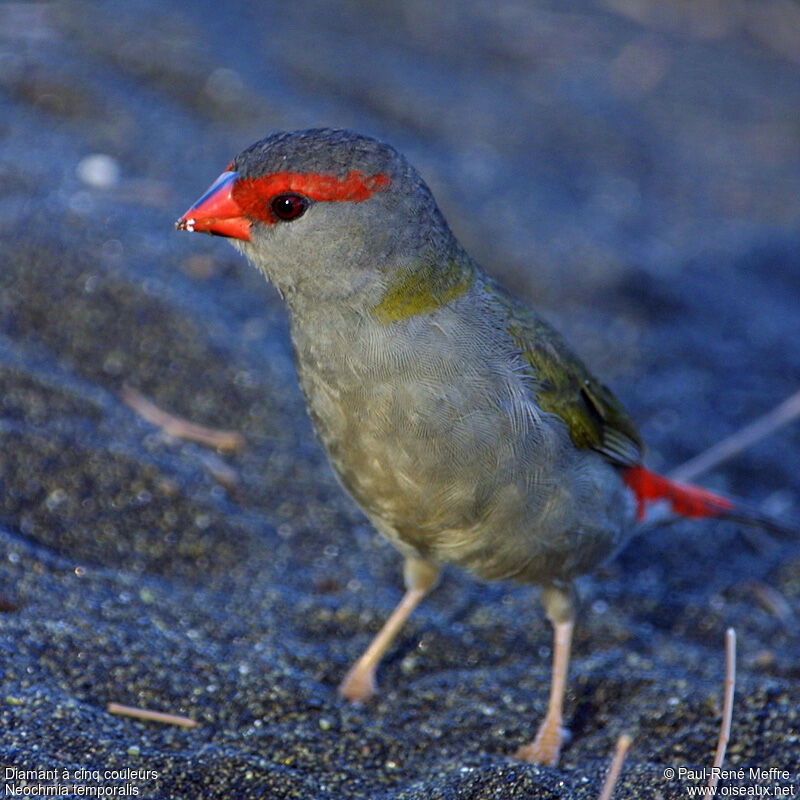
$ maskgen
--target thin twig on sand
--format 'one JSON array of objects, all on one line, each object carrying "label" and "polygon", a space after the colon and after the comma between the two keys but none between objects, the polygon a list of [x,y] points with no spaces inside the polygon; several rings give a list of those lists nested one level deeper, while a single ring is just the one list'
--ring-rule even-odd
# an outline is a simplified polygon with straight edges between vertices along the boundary
[{"label": "thin twig on sand", "polygon": [[161,409],[139,391],[125,384],[122,388],[121,395],[123,401],[147,421],[153,424],[172,437],[196,442],[223,451],[237,451],[243,449],[245,445],[244,437],[236,431],[213,429],[190,422]]},{"label": "thin twig on sand", "polygon": [[725,439],[671,471],[668,477],[673,480],[681,482],[688,482],[731,458],[800,416],[800,390],[769,412]]},{"label": "thin twig on sand", "polygon": [[797,619],[788,601],[778,590],[761,581],[754,580],[746,582],[745,586],[751,593],[758,603],[769,613],[776,617],[781,623],[787,632],[794,633],[797,629]]},{"label": "thin twig on sand", "polygon": [[607,773],[602,790],[597,800],[610,800],[617,783],[623,764],[626,754],[632,743],[632,737],[626,733],[617,738],[616,749]]},{"label": "thin twig on sand", "polygon": [[708,785],[709,789],[715,789],[719,779],[719,774],[725,755],[730,736],[735,685],[736,659],[736,636],[733,628],[729,628],[726,632],[725,644],[726,648],[726,662],[724,686],[724,698],[721,725],[714,761]]},{"label": "thin twig on sand", "polygon": [[167,713],[110,702],[107,707],[108,712],[114,714],[131,717],[144,720],[176,725],[187,728],[199,727],[199,723],[195,720],[186,716]]}]

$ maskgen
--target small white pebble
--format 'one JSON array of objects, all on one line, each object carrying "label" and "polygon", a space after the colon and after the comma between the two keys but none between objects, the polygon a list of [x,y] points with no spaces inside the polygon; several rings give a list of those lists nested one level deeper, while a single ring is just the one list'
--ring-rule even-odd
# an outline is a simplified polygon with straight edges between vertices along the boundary
[{"label": "small white pebble", "polygon": [[117,184],[120,177],[120,168],[118,162],[111,156],[104,154],[93,154],[83,158],[77,165],[76,172],[81,181],[91,187],[101,189],[107,189]]},{"label": "small white pebble", "polygon": [[48,494],[45,503],[48,510],[52,511],[68,499],[67,493],[62,488],[56,488]]}]

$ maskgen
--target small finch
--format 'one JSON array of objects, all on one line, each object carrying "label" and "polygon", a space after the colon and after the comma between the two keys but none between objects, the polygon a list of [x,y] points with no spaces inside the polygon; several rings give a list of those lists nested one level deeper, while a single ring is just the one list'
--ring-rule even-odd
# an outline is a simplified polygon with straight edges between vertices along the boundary
[{"label": "small finch", "polygon": [[376,692],[375,668],[410,614],[434,585],[442,564],[456,564],[484,581],[512,579],[541,585],[544,609],[554,628],[553,674],[548,709],[532,741],[515,752],[520,759],[555,766],[564,740],[562,713],[574,619],[573,581],[611,556],[630,538],[654,501],[685,517],[747,516],[733,501],[696,487],[679,485],[644,468],[642,443],[634,423],[610,390],[595,378],[550,325],[504,289],[467,254],[449,228],[424,180],[396,150],[382,142],[347,131],[323,129],[274,134],[244,150],[176,224],[179,229],[225,236],[279,289],[288,307],[296,366],[311,418],[336,474],[373,524],[404,556],[405,596],[339,687],[343,697],[361,702]]}]

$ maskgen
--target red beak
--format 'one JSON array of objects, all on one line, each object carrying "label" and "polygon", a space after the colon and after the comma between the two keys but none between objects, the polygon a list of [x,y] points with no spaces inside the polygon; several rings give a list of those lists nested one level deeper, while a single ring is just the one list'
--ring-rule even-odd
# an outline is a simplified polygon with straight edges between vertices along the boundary
[{"label": "red beak", "polygon": [[176,223],[176,229],[194,232],[202,232],[250,241],[251,220],[243,215],[242,209],[233,196],[233,190],[239,175],[237,171],[225,171],[219,177],[198,201],[189,208]]}]

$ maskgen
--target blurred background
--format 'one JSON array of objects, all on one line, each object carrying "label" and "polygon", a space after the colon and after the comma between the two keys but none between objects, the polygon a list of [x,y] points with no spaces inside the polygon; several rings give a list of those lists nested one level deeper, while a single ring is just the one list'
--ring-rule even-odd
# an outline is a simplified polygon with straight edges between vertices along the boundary
[{"label": "blurred background", "polygon": [[[312,433],[295,380],[284,312],[277,294],[222,240],[175,233],[173,223],[241,149],[275,130],[325,126],[350,128],[390,141],[421,170],[458,237],[483,265],[542,312],[626,404],[649,445],[648,464],[667,470],[737,430],[799,388],[800,372],[800,6],[790,0],[478,2],[103,2],[0,2],[0,632],[6,651],[3,761],[31,768],[94,764],[154,767],[161,778],[141,785],[147,796],[488,797],[496,790],[594,798],[616,735],[625,728],[638,737],[623,794],[645,797],[665,788],[661,765],[712,762],[725,627],[740,631],[742,690],[731,762],[798,769],[798,547],[718,524],[677,525],[637,542],[585,584],[568,714],[575,738],[558,772],[517,765],[506,757],[528,737],[545,705],[550,636],[531,588],[480,585],[453,570],[415,618],[380,674],[386,690],[374,706],[353,711],[337,699],[334,686],[400,595],[399,559],[341,492]],[[798,516],[800,430],[795,424],[703,479],[770,512]],[[228,450],[167,436],[134,410],[137,397],[198,424],[241,434]],[[192,714],[203,726],[190,732],[121,720],[104,712],[112,700]]]}]

